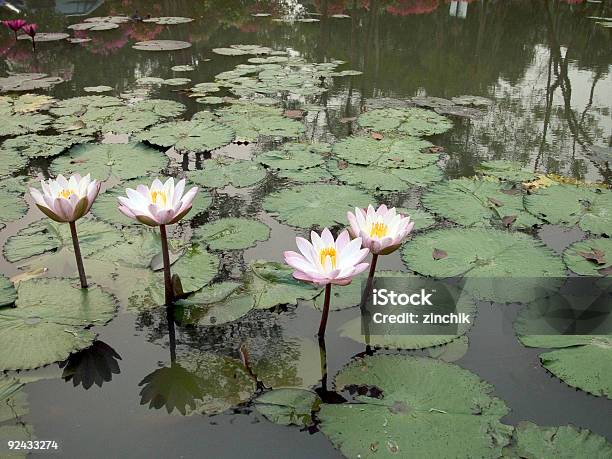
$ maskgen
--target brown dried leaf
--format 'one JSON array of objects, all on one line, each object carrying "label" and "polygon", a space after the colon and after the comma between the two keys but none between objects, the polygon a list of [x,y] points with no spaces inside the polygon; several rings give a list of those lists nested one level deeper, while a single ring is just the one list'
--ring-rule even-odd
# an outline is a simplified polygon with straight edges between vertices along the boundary
[{"label": "brown dried leaf", "polygon": [[375,132],[374,131],[371,135],[372,138],[376,140],[382,140],[384,137],[381,133]]},{"label": "brown dried leaf", "polygon": [[303,118],[305,114],[304,110],[294,109],[288,109],[290,110],[285,110],[284,114],[287,118],[296,119],[298,120]]},{"label": "brown dried leaf", "polygon": [[502,223],[504,226],[509,228],[515,222],[517,218],[517,216],[504,216],[502,219]]},{"label": "brown dried leaf", "polygon": [[339,160],[337,164],[338,169],[342,170],[347,168],[349,165],[349,163],[348,162],[343,160]]},{"label": "brown dried leaf", "polygon": [[432,255],[432,258],[435,260],[440,260],[445,258],[449,255],[445,251],[437,248],[434,248]]},{"label": "brown dried leaf", "polygon": [[606,264],[605,257],[605,253],[598,249],[594,249],[590,252],[575,252],[587,260],[592,262],[598,265],[602,265]]}]

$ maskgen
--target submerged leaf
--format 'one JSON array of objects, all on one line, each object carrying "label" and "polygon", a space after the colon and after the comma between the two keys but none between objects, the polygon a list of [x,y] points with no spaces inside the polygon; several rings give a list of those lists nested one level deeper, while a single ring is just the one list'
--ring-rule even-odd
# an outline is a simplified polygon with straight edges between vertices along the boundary
[{"label": "submerged leaf", "polygon": [[254,403],[255,408],[270,421],[276,424],[283,425],[290,425],[307,426],[312,423],[312,413],[317,411],[321,401],[317,394],[308,390],[293,388],[281,388],[266,393],[257,398]]}]

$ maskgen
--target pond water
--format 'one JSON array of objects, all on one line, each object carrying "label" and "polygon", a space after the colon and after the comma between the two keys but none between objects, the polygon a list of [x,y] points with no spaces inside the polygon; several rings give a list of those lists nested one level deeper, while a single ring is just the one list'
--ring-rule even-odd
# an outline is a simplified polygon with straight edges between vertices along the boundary
[{"label": "pond water", "polygon": [[[138,1],[134,0],[67,2],[2,1],[1,13],[38,23],[40,32],[64,32],[93,40],[80,45],[63,41],[40,42],[34,55],[27,40],[15,42],[11,33],[0,34],[0,79],[9,73],[45,73],[66,80],[44,92],[60,100],[88,94],[83,88],[109,86],[104,95],[123,97],[131,103],[150,98],[176,100],[187,107],[185,112],[169,118],[188,119],[198,111],[224,109],[228,101],[210,99],[198,102],[185,90],[197,83],[214,82],[217,74],[233,70],[255,55],[221,55],[212,50],[239,44],[261,45],[313,63],[344,61],[333,71],[354,70],[363,73],[322,78],[320,94],[284,94],[281,106],[306,127],[301,140],[336,143],[359,129],[353,118],[379,108],[408,107],[407,100],[446,113],[453,122],[452,130],[427,138],[446,153],[439,164],[446,179],[472,176],[484,160],[518,161],[528,171],[563,176],[572,181],[609,183],[612,140],[612,37],[610,29],[597,24],[589,16],[612,16],[608,3],[551,0],[536,2],[519,0],[452,2],[434,0],[206,1]],[[41,440],[57,440],[60,450],[40,453],[70,457],[343,457],[316,427],[281,426],[270,422],[253,407],[254,394],[237,394],[231,367],[240,363],[245,349],[268,389],[298,383],[324,394],[321,381],[326,363],[328,390],[333,390],[333,376],[367,346],[346,336],[343,325],[360,315],[357,308],[331,312],[324,360],[314,337],[321,313],[308,301],[250,312],[239,320],[215,326],[168,321],[166,308],[141,299],[122,301],[147,278],[135,278],[112,286],[121,303],[116,317],[105,326],[94,327],[98,341],[91,347],[72,355],[68,361],[10,375],[24,380],[28,407],[19,420]],[[466,354],[454,362],[494,385],[493,395],[502,399],[511,410],[501,421],[512,426],[525,419],[544,426],[574,425],[591,430],[612,442],[612,400],[575,390],[541,367],[539,356],[543,349],[525,347],[517,340],[512,325],[519,308],[481,303]],[[294,250],[294,237],[308,232],[284,224],[262,205],[269,194],[299,186],[270,173],[252,187],[235,188],[231,185],[210,190],[211,207],[174,230],[173,238],[187,240],[203,223],[225,217],[257,218],[271,229],[270,237],[242,251],[216,251],[221,263],[214,281],[238,280],[253,260],[283,261],[283,250]],[[193,370],[193,355],[209,356],[225,376],[209,378],[213,402],[201,415],[196,407],[188,417],[171,408],[173,386],[182,376],[172,363],[175,359]],[[206,153],[169,152],[168,172],[177,175],[201,169],[216,158],[250,159],[281,146],[278,137],[250,143],[240,141]],[[72,253],[63,249],[46,257],[8,262],[5,249],[0,270],[8,278],[43,266],[46,276],[76,276]],[[558,254],[587,235],[582,229],[543,224],[538,230],[528,231]],[[111,31],[73,31],[65,28],[92,16],[134,16]],[[418,208],[422,189],[403,192],[370,191],[382,202],[406,208]],[[1,246],[42,217],[33,205],[22,218],[9,221],[0,233]],[[147,52],[131,48],[134,43],[149,40],[177,40],[191,43],[191,47],[174,51]],[[53,158],[37,157],[13,174],[35,176],[53,173]],[[380,259],[379,270],[408,270],[399,252]],[[489,99],[491,105],[468,107],[447,102],[465,94]],[[189,17],[193,22],[169,25],[140,22],[147,17]],[[139,78],[191,78],[187,84],[142,85]],[[375,354],[430,355],[428,351],[373,350]],[[225,88],[207,91],[205,97],[237,97]],[[125,142],[127,135],[105,136],[106,144]],[[171,71],[172,66],[193,65],[193,71]],[[436,219],[438,229],[454,225],[448,220]],[[106,189],[120,181],[113,177]]]}]

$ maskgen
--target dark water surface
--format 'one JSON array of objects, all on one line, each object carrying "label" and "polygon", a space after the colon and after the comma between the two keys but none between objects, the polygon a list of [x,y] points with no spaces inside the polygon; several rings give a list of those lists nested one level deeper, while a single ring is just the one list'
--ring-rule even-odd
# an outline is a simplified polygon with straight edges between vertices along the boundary
[{"label": "dark water surface", "polygon": [[[0,72],[42,72],[70,79],[51,91],[59,99],[83,94],[83,86],[112,85],[114,95],[134,90],[137,77],[190,77],[194,83],[213,81],[215,75],[246,61],[246,57],[230,57],[213,54],[212,48],[238,44],[259,44],[281,50],[290,49],[310,62],[347,61],[343,68],[363,71],[363,76],[335,79],[331,90],[316,101],[324,109],[306,119],[308,139],[332,141],[350,134],[350,123],[339,122],[384,99],[387,104],[418,95],[449,98],[466,94],[488,97],[495,102],[481,119],[454,118],[455,128],[434,140],[450,153],[443,169],[449,177],[474,174],[474,166],[484,159],[512,159],[532,169],[590,181],[609,181],[611,172],[602,152],[612,145],[612,33],[587,17],[612,15],[612,7],[606,3],[507,0],[465,2],[459,10],[439,0],[388,1],[362,0],[301,2],[212,1],[99,1],[65,2],[12,1],[43,31],[57,31],[88,16],[124,15],[185,16],[197,19],[193,23],[173,26],[131,23],[112,31],[90,32],[94,42],[81,46],[64,43],[41,43],[34,59],[26,43],[15,44],[7,33],[0,36]],[[140,309],[123,305],[116,319],[96,330],[102,343],[87,352],[109,357],[113,348],[120,371],[109,380],[88,389],[61,378],[63,369],[56,365],[19,374],[27,381],[29,412],[22,420],[34,426],[37,439],[59,441],[61,457],[118,457],[321,458],[341,456],[321,433],[271,424],[247,404],[217,416],[183,416],[141,404],[140,381],[159,368],[170,365],[171,355],[196,349],[239,358],[238,348],[245,342],[252,356],[263,355],[270,343],[306,342],[312,348],[320,313],[307,303],[277,311],[256,311],[237,322],[217,327],[177,327],[171,341],[165,308]],[[545,372],[538,361],[538,350],[525,348],[517,340],[511,327],[516,310],[482,304],[470,338],[469,352],[457,363],[495,385],[495,392],[512,410],[503,422],[530,420],[542,425],[576,424],[612,439],[612,401],[574,390]],[[222,216],[254,216],[272,227],[272,238],[241,255],[224,255],[220,279],[230,277],[252,259],[282,260],[282,250],[293,249],[296,231],[273,220],[261,210],[261,198],[280,185],[271,180],[246,191],[229,189],[215,196],[212,208],[198,222]],[[335,373],[365,347],[337,333],[339,327],[359,313],[353,309],[332,313],[328,327],[327,362],[330,386]],[[130,47],[133,42],[152,39],[187,40],[194,45],[189,49],[167,53],[137,52]],[[557,252],[581,238],[583,234],[545,226],[539,235]],[[193,112],[204,108],[166,86],[149,94],[153,97],[180,100]],[[0,243],[41,215],[31,207],[29,214],[0,233]],[[232,145],[213,153],[247,159],[258,146]],[[317,17],[320,23],[285,23],[252,15],[268,11],[276,17]],[[175,167],[190,170],[201,167],[203,156],[175,156]],[[322,377],[318,351],[312,365],[296,368],[315,382]],[[381,269],[406,269],[397,255],[381,259]],[[68,256],[65,266],[50,267],[52,275],[72,275],[75,267]],[[392,195],[389,203],[402,206],[416,203],[416,196]],[[197,71],[175,75],[169,67],[193,63]],[[19,271],[2,259],[1,271],[10,277]],[[30,173],[45,172],[47,163],[36,163]],[[95,376],[98,366],[81,367],[85,375]],[[350,18],[331,18],[331,14],[349,14]],[[288,107],[303,101],[286,101]],[[305,11],[324,15],[305,16]]]}]

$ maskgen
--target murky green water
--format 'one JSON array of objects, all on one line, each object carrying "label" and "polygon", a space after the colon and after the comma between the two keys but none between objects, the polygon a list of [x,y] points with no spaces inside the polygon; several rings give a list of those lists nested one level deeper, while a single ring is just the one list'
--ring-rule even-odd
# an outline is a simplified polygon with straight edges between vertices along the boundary
[{"label": "murky green water", "polygon": [[[250,56],[218,56],[211,49],[236,44],[258,44],[280,50],[288,49],[310,62],[347,61],[343,69],[356,69],[364,75],[335,78],[328,91],[314,100],[297,97],[283,101],[286,108],[300,108],[304,102],[318,106],[305,117],[307,139],[330,142],[349,136],[354,126],[346,120],[378,105],[395,106],[416,95],[449,98],[467,94],[490,98],[494,104],[473,117],[452,117],[455,128],[433,140],[449,153],[442,167],[448,177],[471,176],[476,165],[486,159],[508,159],[521,162],[526,168],[587,181],[610,181],[609,149],[612,145],[612,59],[610,30],[596,25],[587,16],[610,16],[612,9],[604,3],[581,3],[554,1],[475,1],[463,4],[460,9],[438,0],[389,2],[360,0],[306,2],[194,1],[96,1],[72,3],[56,1],[44,6],[31,2],[12,2],[45,32],[55,32],[82,20],[82,15],[188,16],[195,22],[171,26],[138,23],[122,24],[118,29],[87,33],[94,41],[83,45],[60,42],[40,43],[34,57],[27,42],[16,43],[4,32],[0,40],[0,72],[41,72],[66,78],[49,93],[62,99],[84,94],[83,87],[109,85],[114,96],[135,90],[138,77],[189,77],[196,83],[214,81],[215,75],[234,68]],[[319,351],[313,339],[320,313],[308,304],[271,311],[256,311],[239,321],[217,327],[168,326],[165,308],[120,307],[119,315],[106,326],[97,328],[99,339],[115,351],[101,345],[72,357],[69,366],[98,382],[87,389],[68,378],[63,366],[54,365],[20,374],[27,380],[29,411],[21,420],[34,428],[37,438],[59,442],[61,457],[340,457],[320,431],[273,425],[246,403],[215,416],[169,414],[164,406],[142,404],[140,382],[161,367],[170,366],[171,355],[185,355],[196,349],[239,359],[239,348],[244,345],[253,359],[271,361],[316,389],[322,376]],[[506,401],[512,412],[502,420],[510,424],[527,419],[542,425],[572,424],[590,429],[612,441],[611,400],[578,392],[548,374],[539,364],[538,350],[525,348],[516,339],[510,324],[517,311],[483,305],[480,309],[467,354],[456,363],[495,385],[495,395]],[[261,200],[285,182],[270,179],[248,190],[225,189],[214,193],[211,209],[196,219],[194,226],[219,216],[257,217],[272,229],[271,238],[246,251],[222,253],[219,280],[234,276],[252,259],[282,260],[282,251],[293,249],[296,230],[281,224],[262,211]],[[365,351],[364,346],[338,334],[337,329],[359,313],[353,309],[332,313],[328,329],[327,364],[329,379],[355,355]],[[188,50],[151,53],[131,49],[133,42],[154,39],[184,40],[193,44]],[[558,253],[584,233],[545,226],[539,236]],[[174,99],[188,105],[189,114],[214,107],[200,105],[175,87],[150,88],[148,97]],[[200,169],[209,155],[172,154],[172,171]],[[246,159],[270,145],[230,145],[211,154]],[[8,225],[0,234],[0,243],[41,216],[34,208],[22,219]],[[388,203],[408,207],[418,203],[418,194],[390,194]],[[278,17],[313,17],[320,22],[279,22],[252,14],[267,11]],[[48,266],[51,275],[74,275],[73,261],[68,256],[63,266]],[[382,269],[405,269],[399,255],[381,259]],[[29,174],[46,173],[49,161],[37,160],[29,164]],[[170,70],[173,65],[193,64],[197,70],[180,75]],[[1,271],[9,277],[18,273],[17,266],[2,260]],[[103,371],[113,359],[119,370],[105,376]],[[332,14],[348,14],[350,18],[331,18]]]}]

